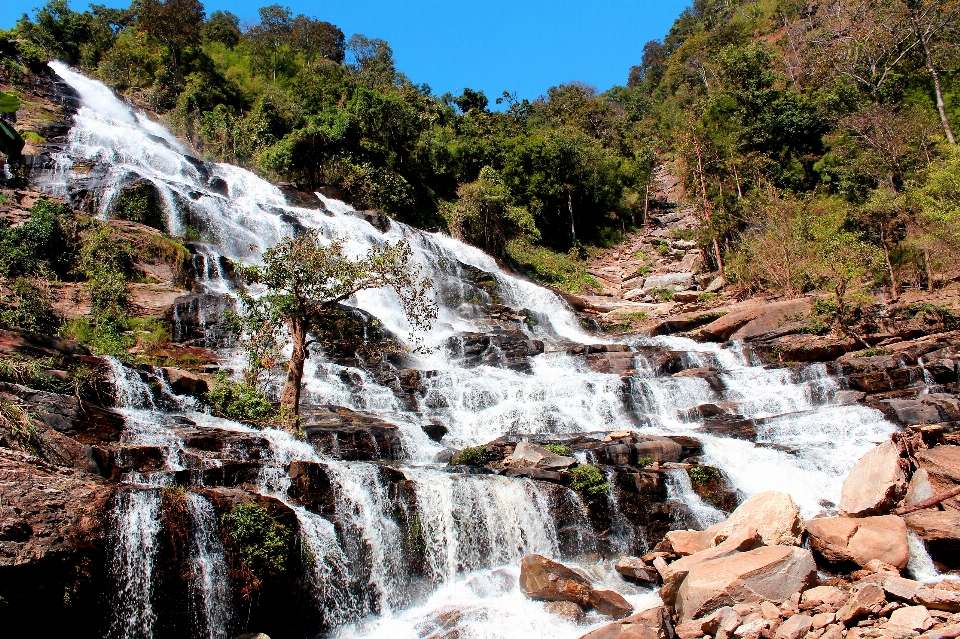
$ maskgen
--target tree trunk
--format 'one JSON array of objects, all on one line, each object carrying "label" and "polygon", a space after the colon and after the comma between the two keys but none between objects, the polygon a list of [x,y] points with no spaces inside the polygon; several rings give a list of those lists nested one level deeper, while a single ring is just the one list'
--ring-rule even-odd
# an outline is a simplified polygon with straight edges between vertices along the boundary
[{"label": "tree trunk", "polygon": [[884,230],[881,227],[881,241],[889,274],[891,281],[891,301],[896,302],[898,299],[898,287],[896,277],[893,269],[888,247],[886,242]]},{"label": "tree trunk", "polygon": [[297,320],[290,320],[289,325],[293,347],[293,351],[288,366],[287,376],[282,391],[280,401],[281,407],[289,408],[295,416],[299,415],[299,406],[304,365],[307,354],[306,340],[307,336],[306,324]]},{"label": "tree trunk", "polygon": [[568,186],[567,190],[568,200],[568,209],[570,218],[571,240],[572,244],[576,244],[576,240],[574,218],[574,214],[573,210],[571,189]]},{"label": "tree trunk", "polygon": [[934,292],[934,281],[931,261],[929,248],[924,248],[924,258],[927,277],[927,288],[929,292]]},{"label": "tree trunk", "polygon": [[946,112],[939,74],[935,67],[927,38],[924,37],[918,20],[914,10],[911,10],[911,15],[915,31],[917,38],[923,49],[925,60],[925,65],[933,80],[937,107],[945,134],[950,144],[956,144],[956,140],[953,132]]}]

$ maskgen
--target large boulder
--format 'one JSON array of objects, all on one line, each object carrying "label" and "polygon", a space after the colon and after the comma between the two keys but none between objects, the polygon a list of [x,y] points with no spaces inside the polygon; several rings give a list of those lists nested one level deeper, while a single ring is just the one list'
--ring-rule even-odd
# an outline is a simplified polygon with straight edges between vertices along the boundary
[{"label": "large boulder", "polygon": [[716,539],[721,541],[727,538],[736,530],[749,527],[756,530],[764,545],[799,545],[803,530],[803,521],[798,507],[789,494],[778,491],[765,491],[754,495],[735,509],[717,534]]},{"label": "large boulder", "polygon": [[675,606],[681,621],[688,621],[702,616],[724,606],[739,603],[755,603],[767,600],[777,602],[783,602],[815,581],[817,569],[811,551],[791,546],[766,546],[701,563],[691,567],[678,592]]},{"label": "large boulder", "polygon": [[853,517],[863,517],[880,514],[884,514],[894,507],[904,496],[907,484],[907,478],[901,466],[898,449],[891,441],[887,441],[868,451],[856,464],[844,482],[839,507],[842,515]]},{"label": "large boulder", "polygon": [[531,554],[522,559],[519,581],[521,591],[531,599],[543,601],[569,601],[585,607],[591,606],[589,599],[593,589],[589,580],[564,565],[537,554]]},{"label": "large boulder", "polygon": [[[960,483],[960,446],[952,445],[943,445],[917,451],[914,456],[920,469],[914,475],[925,472],[933,493],[940,493],[948,490]],[[960,497],[955,497],[943,502],[946,507],[960,508]]]},{"label": "large boulder", "polygon": [[660,592],[661,598],[666,605],[674,605],[679,589],[691,570],[698,565],[739,552],[751,550],[763,544],[754,528],[746,528],[737,530],[723,542],[715,546],[682,558],[668,565],[661,573],[664,582]]},{"label": "large boulder", "polygon": [[906,525],[900,517],[892,515],[861,518],[840,517],[817,519],[806,522],[811,548],[817,551],[829,562],[854,562],[862,567],[872,560],[876,560],[892,565],[901,570],[905,568],[909,559]]}]

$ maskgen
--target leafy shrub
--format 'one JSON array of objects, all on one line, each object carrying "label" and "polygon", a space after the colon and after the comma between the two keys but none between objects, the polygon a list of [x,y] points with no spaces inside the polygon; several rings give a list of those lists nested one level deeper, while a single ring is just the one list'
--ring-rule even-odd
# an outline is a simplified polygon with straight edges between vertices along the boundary
[{"label": "leafy shrub", "polygon": [[637,465],[640,468],[644,468],[648,466],[652,463],[652,458],[648,456],[638,458]]},{"label": "leafy shrub", "polygon": [[64,278],[70,273],[74,261],[75,247],[74,234],[69,228],[68,217],[70,212],[62,206],[41,199],[32,207],[30,220],[19,226],[12,227],[9,220],[0,217],[0,275],[13,278],[23,276],[29,277]]},{"label": "leafy shrub", "polygon": [[697,296],[697,301],[702,303],[707,302],[714,300],[717,296],[717,294],[713,292],[702,292]]},{"label": "leafy shrub", "polygon": [[112,203],[110,213],[116,219],[130,221],[144,224],[160,230],[165,230],[166,226],[163,206],[156,194],[155,190],[146,184],[138,183],[120,193]]},{"label": "leafy shrub", "polygon": [[43,334],[54,334],[62,323],[62,319],[53,307],[50,300],[51,292],[46,282],[34,280],[18,276],[7,288],[0,279],[0,325]]},{"label": "leafy shrub", "polygon": [[268,575],[282,572],[287,564],[290,532],[281,524],[263,507],[257,504],[237,504],[231,511],[221,518],[227,533],[236,544],[238,553],[245,566],[258,578],[262,579]]},{"label": "leafy shrub", "polygon": [[217,415],[230,419],[247,422],[257,422],[272,418],[277,412],[273,405],[257,387],[241,381],[230,380],[222,369],[217,375],[214,385],[206,394],[206,401]]},{"label": "leafy shrub", "polygon": [[690,240],[694,240],[697,236],[697,229],[684,229],[676,228],[671,230],[670,235],[673,239],[689,241]]},{"label": "leafy shrub", "polygon": [[958,325],[958,318],[950,308],[927,303],[914,303],[901,308],[896,311],[897,315],[905,319],[922,319],[933,323],[942,324],[945,329],[951,330]]},{"label": "leafy shrub", "polygon": [[693,483],[701,486],[712,482],[720,478],[720,472],[715,468],[708,466],[696,466],[687,470],[690,479]]},{"label": "leafy shrub", "polygon": [[655,243],[654,248],[661,256],[665,255],[669,253],[671,249],[669,244],[666,240],[660,239]]},{"label": "leafy shrub", "polygon": [[564,456],[571,456],[572,450],[569,446],[558,444],[545,444],[544,448],[553,453],[557,455]]},{"label": "leafy shrub", "polygon": [[673,299],[674,291],[664,288],[658,288],[651,291],[650,294],[655,300],[663,302],[668,302]]},{"label": "leafy shrub", "polygon": [[648,265],[643,265],[639,267],[638,266],[638,271],[641,276],[645,276],[652,272],[652,267]]},{"label": "leafy shrub", "polygon": [[575,294],[580,293],[588,286],[598,287],[596,280],[587,272],[585,263],[579,259],[578,251],[574,249],[565,254],[553,251],[547,248],[533,245],[521,238],[507,243],[506,250],[508,256],[527,274],[543,282],[554,286],[566,292]]},{"label": "leafy shrub", "polygon": [[491,460],[488,452],[485,446],[480,446],[468,447],[461,450],[454,456],[450,463],[452,465],[482,466]]},{"label": "leafy shrub", "polygon": [[868,348],[853,355],[859,358],[866,357],[883,356],[892,354],[892,350],[880,347],[882,348]]},{"label": "leafy shrub", "polygon": [[583,464],[575,467],[570,471],[573,478],[571,488],[581,495],[584,500],[595,500],[604,496],[608,493],[610,486],[606,481],[604,476],[597,465],[587,464]]},{"label": "leafy shrub", "polygon": [[23,406],[16,402],[2,400],[0,404],[0,426],[8,430],[15,441],[19,443],[21,447],[34,450],[38,432],[32,416]]}]

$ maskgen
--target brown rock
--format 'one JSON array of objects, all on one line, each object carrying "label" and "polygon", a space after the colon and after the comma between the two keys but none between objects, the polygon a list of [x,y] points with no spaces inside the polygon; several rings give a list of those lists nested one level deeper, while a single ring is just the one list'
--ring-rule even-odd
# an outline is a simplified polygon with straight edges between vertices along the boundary
[{"label": "brown rock", "polygon": [[893,566],[898,570],[905,568],[909,559],[909,549],[907,543],[906,525],[901,518],[893,515],[858,518],[843,517],[815,519],[807,522],[807,530],[809,534],[810,546],[830,562],[854,562],[863,567],[874,559]]},{"label": "brown rock", "polygon": [[799,509],[789,494],[778,491],[765,491],[754,495],[736,508],[716,535],[718,541],[726,540],[736,528],[750,527],[755,529],[764,545],[799,545],[803,529],[803,523]]},{"label": "brown rock", "polygon": [[824,632],[820,639],[842,639],[843,627],[841,624],[834,624],[827,627]]},{"label": "brown rock", "polygon": [[693,619],[725,605],[736,602],[782,601],[810,584],[816,575],[816,566],[810,551],[801,548],[785,546],[771,546],[699,563],[691,567],[678,592],[676,599],[676,607],[681,620]]},{"label": "brown rock", "polygon": [[773,603],[769,601],[763,601],[760,605],[760,611],[762,616],[769,621],[779,621],[781,617],[779,608]]},{"label": "brown rock", "polygon": [[899,462],[899,452],[894,444],[889,441],[881,444],[868,451],[856,464],[844,482],[839,507],[841,514],[846,516],[859,517],[886,513],[898,503],[905,493],[907,480]]},{"label": "brown rock", "polygon": [[532,599],[544,601],[570,601],[585,607],[589,606],[589,595],[593,589],[588,579],[559,563],[546,558],[540,555],[533,554],[525,556],[521,562],[520,585],[521,591]]},{"label": "brown rock", "polygon": [[906,606],[893,611],[887,623],[887,627],[894,626],[908,630],[923,632],[931,628],[935,624],[926,607],[919,605],[917,606]]},{"label": "brown rock", "polygon": [[584,635],[579,639],[673,639],[674,633],[667,610],[662,605],[641,612],[604,626]]},{"label": "brown rock", "polygon": [[930,475],[944,478],[956,483],[960,483],[960,446],[952,445],[942,445],[933,448],[917,451],[915,457],[920,467],[926,470]]},{"label": "brown rock", "polygon": [[953,624],[934,629],[926,632],[921,635],[924,639],[955,639],[960,637],[960,624]]},{"label": "brown rock", "polygon": [[792,616],[779,626],[775,634],[775,639],[799,639],[805,635],[812,628],[812,618],[804,614],[798,614]]},{"label": "brown rock", "polygon": [[894,575],[884,574],[871,576],[866,579],[881,587],[889,598],[905,601],[912,601],[915,596],[917,591],[922,585],[920,582]]},{"label": "brown rock", "polygon": [[591,606],[599,612],[617,619],[621,619],[630,615],[633,611],[633,606],[620,595],[614,591],[610,590],[591,590],[588,596],[588,601]]},{"label": "brown rock", "polygon": [[207,392],[208,388],[208,384],[205,380],[194,374],[181,369],[170,367],[162,367],[163,374],[174,393],[184,395],[199,396]]},{"label": "brown rock", "polygon": [[812,618],[812,627],[816,629],[823,628],[835,622],[836,618],[836,614],[831,612],[817,613]]},{"label": "brown rock", "polygon": [[675,634],[681,639],[698,639],[706,634],[702,628],[702,624],[695,620],[681,624],[675,627]]},{"label": "brown rock", "polygon": [[876,585],[868,584],[855,593],[837,613],[837,620],[846,625],[850,625],[850,622],[854,621],[873,612],[879,611],[886,602],[884,591]]},{"label": "brown rock", "polygon": [[640,558],[632,557],[623,557],[615,563],[614,568],[619,574],[628,579],[645,582],[656,583],[659,581],[659,576],[656,570],[643,562]]},{"label": "brown rock", "polygon": [[585,618],[585,612],[579,605],[573,602],[565,601],[556,601],[546,604],[545,609],[552,614],[556,615],[574,623],[581,623]]},{"label": "brown rock", "polygon": [[678,530],[676,531],[668,531],[664,537],[669,540],[674,553],[682,557],[694,554],[714,545],[706,541],[703,537],[703,531],[687,530]]},{"label": "brown rock", "polygon": [[735,532],[728,539],[716,546],[682,558],[670,564],[665,571],[661,572],[664,583],[660,590],[660,597],[668,607],[674,605],[679,588],[691,569],[698,564],[742,551],[750,550],[762,544],[754,529],[742,529]]},{"label": "brown rock", "polygon": [[913,600],[916,603],[926,607],[928,609],[941,610],[951,612],[960,612],[960,592],[935,588],[928,588],[924,587],[917,590]]},{"label": "brown rock", "polygon": [[527,442],[519,442],[516,446],[513,453],[502,462],[505,469],[515,469],[532,468],[557,471],[566,469],[576,464],[576,460],[572,457],[558,455],[539,445]]}]

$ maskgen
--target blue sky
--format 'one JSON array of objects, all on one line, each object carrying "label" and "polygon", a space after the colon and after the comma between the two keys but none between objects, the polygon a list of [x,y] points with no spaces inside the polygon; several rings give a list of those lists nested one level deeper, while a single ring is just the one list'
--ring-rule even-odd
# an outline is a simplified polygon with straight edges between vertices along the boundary
[{"label": "blue sky", "polygon": [[[355,32],[389,41],[399,69],[417,83],[427,83],[436,95],[449,91],[458,95],[465,86],[485,92],[492,102],[505,90],[517,93],[518,97],[534,99],[552,86],[577,79],[603,90],[615,84],[625,84],[630,65],[639,63],[645,41],[663,36],[688,0],[488,0],[481,2],[474,0],[347,0],[325,3],[292,0],[286,3],[293,11],[337,24],[348,37]],[[243,19],[256,19],[258,8],[274,0],[208,0],[205,4],[208,14],[217,9],[230,10]],[[23,12],[30,12],[45,0],[4,0],[0,15],[0,28],[10,28]],[[71,7],[78,11],[88,7],[84,0],[71,0]],[[130,1],[100,0],[109,6],[128,6]]]}]

